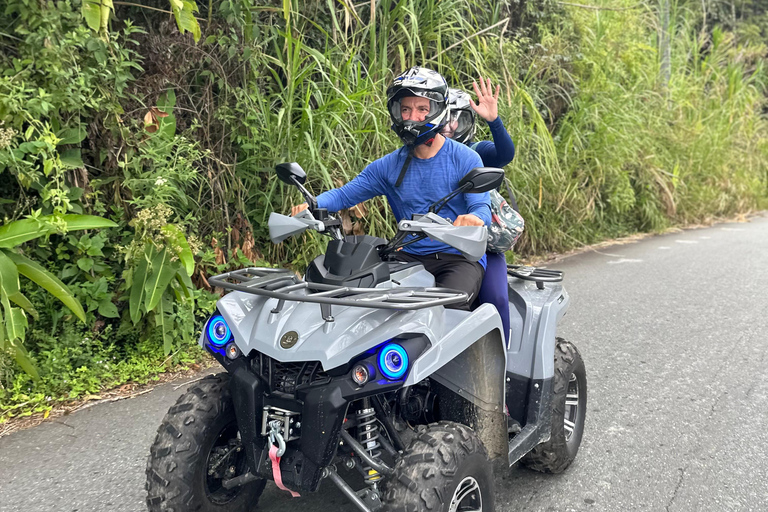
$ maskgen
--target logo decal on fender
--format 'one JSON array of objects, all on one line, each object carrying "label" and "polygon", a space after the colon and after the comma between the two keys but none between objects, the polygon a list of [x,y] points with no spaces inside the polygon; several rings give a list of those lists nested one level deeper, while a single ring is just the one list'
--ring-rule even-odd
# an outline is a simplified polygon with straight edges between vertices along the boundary
[{"label": "logo decal on fender", "polygon": [[298,341],[299,337],[298,333],[295,331],[288,331],[281,336],[280,343],[281,348],[285,349],[289,349],[293,347]]}]

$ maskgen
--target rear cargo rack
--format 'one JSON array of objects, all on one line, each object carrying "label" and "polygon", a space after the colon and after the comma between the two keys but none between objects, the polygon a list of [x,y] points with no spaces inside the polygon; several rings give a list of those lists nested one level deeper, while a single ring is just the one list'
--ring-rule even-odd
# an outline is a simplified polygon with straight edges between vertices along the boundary
[{"label": "rear cargo rack", "polygon": [[563,271],[519,265],[511,265],[507,264],[507,271],[508,275],[524,280],[535,281],[538,289],[544,289],[544,282],[562,282],[564,275]]},{"label": "rear cargo rack", "polygon": [[270,312],[279,313],[283,308],[286,301],[314,303],[320,304],[322,318],[329,322],[333,321],[331,306],[335,305],[342,306],[400,310],[415,310],[465,302],[469,299],[467,293],[445,288],[418,288],[402,287],[385,289],[381,288],[359,288],[303,281],[288,269],[264,268],[255,268],[251,267],[215,276],[207,279],[211,286],[277,299],[278,303]]}]

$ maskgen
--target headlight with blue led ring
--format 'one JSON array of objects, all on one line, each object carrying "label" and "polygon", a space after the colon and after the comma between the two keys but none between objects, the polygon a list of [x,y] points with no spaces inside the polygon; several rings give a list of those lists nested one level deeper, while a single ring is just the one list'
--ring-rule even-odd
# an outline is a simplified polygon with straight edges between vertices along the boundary
[{"label": "headlight with blue led ring", "polygon": [[407,352],[401,345],[394,343],[390,343],[383,347],[379,353],[378,362],[379,371],[389,380],[396,380],[402,377],[407,372],[409,360]]},{"label": "headlight with blue led ring", "polygon": [[227,323],[221,315],[215,315],[209,320],[207,328],[207,338],[211,344],[217,347],[222,347],[231,339],[231,331]]}]

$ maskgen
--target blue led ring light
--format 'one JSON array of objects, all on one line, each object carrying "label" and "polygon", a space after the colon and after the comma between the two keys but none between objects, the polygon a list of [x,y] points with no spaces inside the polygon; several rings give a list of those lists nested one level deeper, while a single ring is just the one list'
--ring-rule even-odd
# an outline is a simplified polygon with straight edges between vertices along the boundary
[{"label": "blue led ring light", "polygon": [[214,345],[220,347],[224,346],[228,342],[231,337],[231,332],[229,327],[221,315],[214,315],[209,321],[207,331],[207,335],[210,342]]},{"label": "blue led ring light", "polygon": [[380,370],[385,377],[390,380],[395,380],[400,378],[406,373],[408,366],[408,355],[404,348],[397,344],[392,343],[385,346],[379,353],[378,364]]}]

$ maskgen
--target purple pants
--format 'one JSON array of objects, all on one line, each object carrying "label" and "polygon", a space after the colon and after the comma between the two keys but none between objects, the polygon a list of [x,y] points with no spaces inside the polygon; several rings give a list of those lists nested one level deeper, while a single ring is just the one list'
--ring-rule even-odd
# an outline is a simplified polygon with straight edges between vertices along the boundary
[{"label": "purple pants", "polygon": [[509,303],[506,260],[503,253],[493,253],[487,252],[487,264],[484,276],[478,296],[477,304],[489,303],[495,306],[501,317],[502,326],[504,330],[505,341],[508,342],[510,326]]}]

